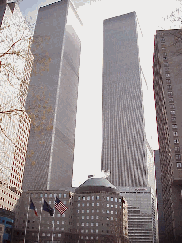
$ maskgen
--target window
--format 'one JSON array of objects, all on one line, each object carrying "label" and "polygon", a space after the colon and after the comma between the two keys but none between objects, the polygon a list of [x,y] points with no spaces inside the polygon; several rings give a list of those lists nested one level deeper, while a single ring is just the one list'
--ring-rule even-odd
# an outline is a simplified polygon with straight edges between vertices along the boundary
[{"label": "window", "polygon": [[92,196],[92,200],[94,200],[94,196]]},{"label": "window", "polygon": [[[170,74],[168,73],[167,72],[166,77],[170,77]],[[166,57],[166,59],[167,59],[167,58]]]},{"label": "window", "polygon": [[109,204],[107,204],[107,207],[109,207]]},{"label": "window", "polygon": [[58,237],[61,237],[61,234],[58,234]]},{"label": "window", "polygon": [[81,223],[81,226],[84,226],[84,223]]},{"label": "window", "polygon": [[96,216],[96,219],[99,219],[99,216]]},{"label": "window", "polygon": [[113,217],[111,217],[111,220],[113,220]]},{"label": "window", "polygon": [[181,158],[180,154],[176,154],[175,156],[176,160],[180,160]]},{"label": "window", "polygon": [[86,223],[86,226],[89,226],[89,223]]},{"label": "window", "polygon": [[59,224],[59,221],[57,221],[57,224]]},{"label": "window", "polygon": [[82,228],[81,233],[84,233],[84,230]]},{"label": "window", "polygon": [[90,196],[87,196],[87,200],[90,200]]},{"label": "window", "polygon": [[119,198],[119,202],[121,202],[121,198]]},{"label": "window", "polygon": [[174,142],[174,144],[179,144],[179,139],[175,139]]},{"label": "window", "polygon": [[[85,233],[88,233],[88,229],[87,230],[86,228]],[[88,236],[86,236],[86,239],[88,239]]]},{"label": "window", "polygon": [[109,217],[107,217],[107,220],[109,220]]},{"label": "window", "polygon": [[89,206],[89,203],[87,203],[87,206]]},{"label": "window", "polygon": [[110,206],[113,207],[113,205]]},{"label": "window", "polygon": [[82,199],[85,200],[85,196],[83,196]]},{"label": "window", "polygon": [[80,203],[78,203],[78,207],[80,207]]},{"label": "window", "polygon": [[85,206],[84,202],[83,204],[82,202],[82,206]]},{"label": "window", "polygon": [[64,198],[66,198],[66,194],[64,194]]},{"label": "window", "polygon": [[91,223],[91,226],[94,226],[94,223]]},{"label": "window", "polygon": [[94,206],[94,203],[92,203],[92,206]]},{"label": "window", "polygon": [[[96,229],[96,233],[98,233],[98,229]],[[98,236],[95,238],[98,239]]]},{"label": "window", "polygon": [[84,210],[82,210],[82,213],[84,213]]},{"label": "window", "polygon": [[171,115],[175,115],[175,111],[171,110],[173,111],[170,111]]},{"label": "window", "polygon": [[174,104],[170,104],[170,109],[175,109]]},{"label": "window", "polygon": [[79,226],[79,223],[77,223],[77,226]]},{"label": "window", "polygon": [[178,132],[173,132],[174,137],[175,136],[178,136]]},{"label": "window", "polygon": [[45,197],[47,197],[47,193],[45,193]]},{"label": "window", "polygon": [[175,129],[177,129],[177,125],[176,124],[172,124],[172,128]]},{"label": "window", "polygon": [[113,201],[113,197],[111,197],[111,201]]},{"label": "window", "polygon": [[109,197],[107,197],[107,201],[109,201]]},{"label": "window", "polygon": [[115,208],[117,208],[117,205],[115,205]]},{"label": "window", "polygon": [[49,198],[52,198],[52,194],[49,194]]},{"label": "window", "polygon": [[107,214],[109,214],[109,210],[107,210]]},{"label": "window", "polygon": [[168,96],[173,96],[173,92],[172,91],[168,91]]},{"label": "window", "polygon": [[59,195],[59,198],[61,198],[61,192]]},{"label": "window", "polygon": [[97,206],[99,206],[99,203],[97,203]]},{"label": "window", "polygon": [[182,165],[179,161],[177,164],[177,168],[181,168],[182,166]]},{"label": "window", "polygon": [[87,213],[89,213],[89,210],[87,210]]},{"label": "window", "polygon": [[86,216],[87,219],[89,219],[89,216]]},{"label": "window", "polygon": [[60,214],[57,214],[57,217],[60,217]]},{"label": "window", "polygon": [[96,200],[99,200],[99,195],[97,195],[96,198]]},{"label": "window", "polygon": [[43,196],[43,194],[40,194],[41,199]]},{"label": "window", "polygon": [[94,213],[94,209],[92,209],[92,213]]},{"label": "window", "polygon": [[82,216],[82,219],[84,219],[84,216]]},{"label": "window", "polygon": [[117,198],[115,198],[115,202],[117,202]]},{"label": "window", "polygon": [[175,146],[175,152],[179,152],[180,151],[180,147]]},{"label": "window", "polygon": [[[92,228],[91,231],[92,234],[94,232]],[[92,236],[91,238],[93,238]]]},{"label": "window", "polygon": [[80,196],[79,195],[78,200],[80,200]]},{"label": "window", "polygon": [[172,90],[172,86],[171,85],[167,85],[167,89],[170,90]]},{"label": "window", "polygon": [[162,44],[163,43],[165,42],[165,38],[163,36],[161,39]]},{"label": "window", "polygon": [[171,121],[176,122],[176,117],[171,117]]},{"label": "window", "polygon": [[94,219],[94,216],[91,216],[91,219]]},{"label": "window", "polygon": [[62,221],[62,224],[64,224],[64,221]]},{"label": "window", "polygon": [[78,213],[80,213],[80,210],[77,210]]},{"label": "window", "polygon": [[166,83],[169,84],[171,84],[171,80],[170,79],[166,79]]},{"label": "window", "polygon": [[113,211],[111,211],[111,214],[113,214]]},{"label": "window", "polygon": [[42,236],[45,236],[45,233],[42,233]]},{"label": "window", "polygon": [[47,233],[47,236],[50,236],[50,233]]}]

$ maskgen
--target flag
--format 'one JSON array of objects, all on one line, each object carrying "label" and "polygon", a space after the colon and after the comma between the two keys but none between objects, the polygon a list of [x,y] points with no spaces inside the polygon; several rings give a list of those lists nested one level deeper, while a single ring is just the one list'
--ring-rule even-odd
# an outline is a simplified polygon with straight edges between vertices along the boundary
[{"label": "flag", "polygon": [[62,214],[60,215],[64,214],[64,212],[68,209],[56,196],[55,204],[55,208]]},{"label": "flag", "polygon": [[31,198],[30,200],[30,204],[29,209],[30,209],[34,210],[36,216],[38,216],[35,206]]},{"label": "flag", "polygon": [[50,213],[50,216],[53,216],[54,212],[54,209],[52,208],[51,207],[45,200],[44,198],[43,210]]}]

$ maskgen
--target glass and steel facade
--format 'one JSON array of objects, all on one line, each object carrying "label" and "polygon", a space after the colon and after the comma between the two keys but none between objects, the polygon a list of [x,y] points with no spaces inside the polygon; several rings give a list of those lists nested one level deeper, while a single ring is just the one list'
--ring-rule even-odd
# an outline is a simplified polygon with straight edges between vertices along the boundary
[{"label": "glass and steel facade", "polygon": [[136,13],[132,12],[124,15],[104,20],[104,36],[103,65],[103,75],[102,94],[103,98],[102,102],[103,124],[102,158],[101,166],[103,170],[110,171],[109,181],[116,186],[147,186],[147,164],[146,147],[144,127],[144,120],[143,101],[141,75],[141,70],[139,60],[137,24]]}]

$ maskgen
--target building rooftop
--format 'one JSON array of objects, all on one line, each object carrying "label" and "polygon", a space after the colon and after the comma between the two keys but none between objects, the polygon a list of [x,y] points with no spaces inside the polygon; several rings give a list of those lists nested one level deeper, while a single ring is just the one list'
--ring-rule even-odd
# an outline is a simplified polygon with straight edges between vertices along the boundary
[{"label": "building rooftop", "polygon": [[94,193],[103,191],[110,192],[118,192],[115,186],[109,182],[106,178],[89,178],[74,191],[77,193],[85,193],[92,192]]}]

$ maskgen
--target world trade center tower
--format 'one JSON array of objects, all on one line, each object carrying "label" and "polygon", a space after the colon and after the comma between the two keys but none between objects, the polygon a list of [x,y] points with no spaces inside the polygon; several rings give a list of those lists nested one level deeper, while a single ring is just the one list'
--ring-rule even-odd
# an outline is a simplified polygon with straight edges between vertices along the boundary
[{"label": "world trade center tower", "polygon": [[31,125],[24,176],[23,183],[23,190],[57,190],[61,188],[70,187],[72,183],[73,162],[75,138],[75,131],[77,104],[80,58],[81,42],[78,35],[82,25],[81,21],[71,1],[67,0],[63,0],[40,8],[38,14],[34,35],[32,50],[34,54],[34,64],[26,104],[26,109],[29,113],[31,118]]},{"label": "world trade center tower", "polygon": [[116,186],[130,187],[147,186],[147,167],[146,144],[144,125],[143,94],[142,93],[142,72],[139,61],[138,34],[137,30],[138,26],[136,14],[135,11],[127,14],[111,18],[104,20],[104,28],[103,39],[104,43],[103,52],[103,70],[102,99],[103,127],[102,156],[101,169],[105,171],[110,171],[110,175],[109,178],[110,182]]}]

